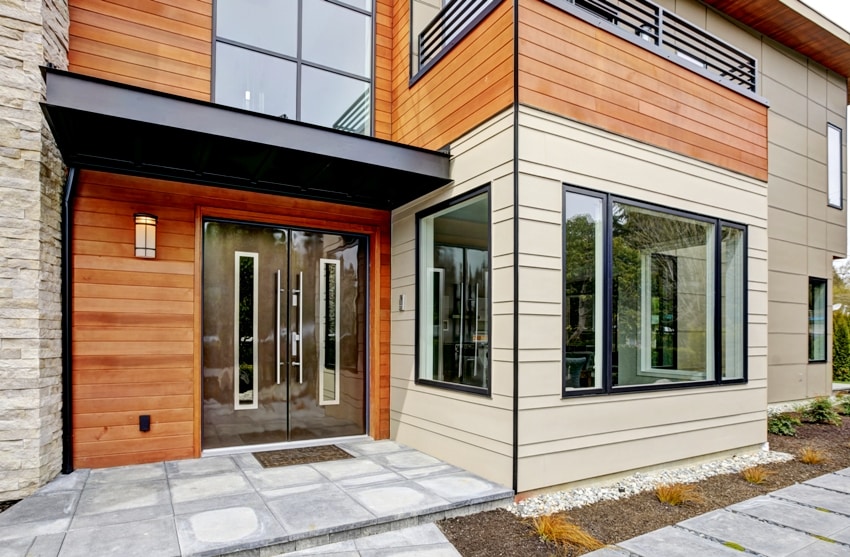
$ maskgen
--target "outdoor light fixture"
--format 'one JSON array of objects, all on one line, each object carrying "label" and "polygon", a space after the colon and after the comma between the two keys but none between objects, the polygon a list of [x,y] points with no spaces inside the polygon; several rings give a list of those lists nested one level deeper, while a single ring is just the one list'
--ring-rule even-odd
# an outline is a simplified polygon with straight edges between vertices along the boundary
[{"label": "outdoor light fixture", "polygon": [[143,213],[137,213],[134,215],[135,223],[135,256],[141,258],[155,258],[156,252],[156,232],[157,218],[155,215]]}]

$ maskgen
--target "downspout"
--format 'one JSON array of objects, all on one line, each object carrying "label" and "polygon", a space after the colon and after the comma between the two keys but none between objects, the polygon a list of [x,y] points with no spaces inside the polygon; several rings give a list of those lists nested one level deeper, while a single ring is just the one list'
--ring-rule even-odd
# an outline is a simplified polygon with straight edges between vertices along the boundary
[{"label": "downspout", "polygon": [[67,174],[62,208],[61,263],[62,286],[61,292],[62,328],[62,453],[62,473],[67,474],[73,472],[72,437],[72,419],[71,370],[72,364],[71,351],[72,341],[71,337],[72,285],[71,243],[72,219],[71,205],[77,172],[75,167],[70,167]]},{"label": "downspout", "polygon": [[519,164],[518,160],[519,152],[519,100],[518,53],[519,35],[518,31],[519,21],[519,0],[514,0],[513,43],[513,91],[514,95],[513,106],[513,172],[514,176],[513,209],[513,403],[512,414],[513,436],[512,459],[512,488],[514,492],[518,493],[518,480],[519,426],[518,422],[519,412],[519,301],[519,208]]}]

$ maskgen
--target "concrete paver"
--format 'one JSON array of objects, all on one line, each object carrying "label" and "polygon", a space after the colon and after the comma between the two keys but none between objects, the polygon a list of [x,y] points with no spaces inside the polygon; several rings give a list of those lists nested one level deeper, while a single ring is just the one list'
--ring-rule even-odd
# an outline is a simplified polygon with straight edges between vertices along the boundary
[{"label": "concrete paver", "polygon": [[356,458],[340,461],[264,469],[250,453],[96,470],[82,470],[60,477],[0,515],[0,557],[34,555],[49,557],[66,557],[112,555],[153,557],[222,555],[246,551],[268,555],[349,540],[355,545],[338,546],[338,553],[372,557],[406,554],[457,557],[457,552],[434,526],[430,537],[419,530],[363,540],[357,538],[420,525],[448,515],[464,514],[503,505],[512,501],[513,491],[462,471],[432,457],[390,441],[360,441],[337,444]]},{"label": "concrete paver", "polygon": [[616,546],[589,553],[586,557],[619,557],[618,550],[625,550],[624,556],[635,557],[708,557],[752,554],[768,557],[850,557],[850,468],[782,489],[769,494],[744,501],[620,543]]}]

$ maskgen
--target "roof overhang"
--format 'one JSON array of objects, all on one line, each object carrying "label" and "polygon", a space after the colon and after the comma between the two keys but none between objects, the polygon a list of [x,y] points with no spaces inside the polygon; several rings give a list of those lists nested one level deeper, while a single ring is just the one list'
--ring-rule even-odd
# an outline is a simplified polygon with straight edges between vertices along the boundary
[{"label": "roof overhang", "polygon": [[125,85],[53,69],[45,69],[46,99],[42,107],[66,164],[70,166],[329,201],[381,209],[398,207],[450,182],[448,154],[414,147]]},{"label": "roof overhang", "polygon": [[765,35],[799,52],[842,76],[850,79],[850,33],[804,3],[797,0],[701,0],[706,4]]}]

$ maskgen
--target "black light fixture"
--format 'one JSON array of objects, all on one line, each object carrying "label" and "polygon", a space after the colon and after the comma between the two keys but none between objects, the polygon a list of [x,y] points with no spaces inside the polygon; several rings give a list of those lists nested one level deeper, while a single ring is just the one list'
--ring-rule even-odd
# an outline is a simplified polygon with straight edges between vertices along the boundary
[{"label": "black light fixture", "polygon": [[156,252],[156,234],[157,218],[155,215],[144,213],[137,213],[134,215],[135,223],[135,256],[141,258],[155,258]]}]

